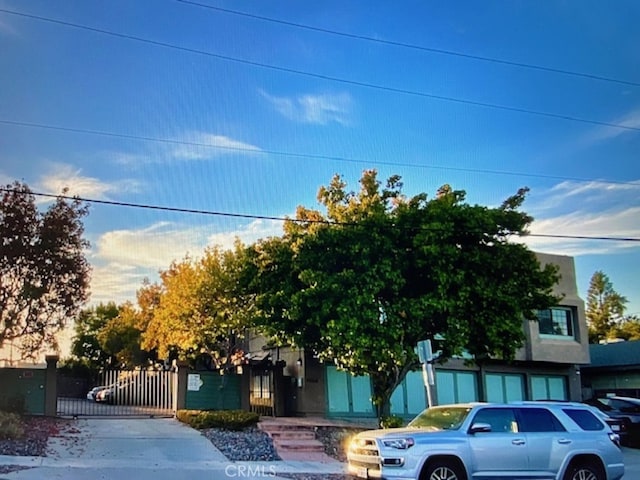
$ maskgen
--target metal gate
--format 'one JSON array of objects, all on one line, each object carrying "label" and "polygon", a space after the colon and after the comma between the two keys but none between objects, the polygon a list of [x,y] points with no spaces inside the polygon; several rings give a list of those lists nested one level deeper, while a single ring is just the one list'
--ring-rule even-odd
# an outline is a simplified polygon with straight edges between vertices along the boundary
[{"label": "metal gate", "polygon": [[135,370],[107,370],[101,373],[99,384],[88,390],[82,398],[58,397],[57,406],[57,413],[61,416],[156,416],[171,417],[175,415],[177,396],[177,373],[173,371]]}]

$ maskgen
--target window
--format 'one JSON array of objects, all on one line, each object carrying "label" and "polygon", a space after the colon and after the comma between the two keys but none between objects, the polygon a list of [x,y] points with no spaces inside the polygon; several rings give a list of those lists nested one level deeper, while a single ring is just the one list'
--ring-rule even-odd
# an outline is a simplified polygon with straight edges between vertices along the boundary
[{"label": "window", "polygon": [[[544,432],[565,431],[565,429],[560,422],[549,410],[542,408],[527,408],[519,410],[519,417],[521,429],[522,432]],[[589,413],[586,409],[585,413]]]},{"label": "window", "polygon": [[605,428],[604,424],[593,414],[589,411],[582,409],[562,409],[568,416],[574,420],[576,424],[586,431],[599,431]]},{"label": "window", "polygon": [[570,308],[556,307],[546,310],[539,310],[537,313],[539,328],[539,332],[541,336],[552,336],[555,338],[561,337],[574,338],[574,309]]},{"label": "window", "polygon": [[253,378],[253,398],[264,398],[266,399],[271,398],[270,375],[267,373],[260,375],[255,375]]},{"label": "window", "polygon": [[509,408],[485,408],[478,411],[472,423],[485,423],[491,425],[491,432],[498,433],[509,433],[518,432],[519,430],[513,409]]},{"label": "window", "polygon": [[622,412],[627,413],[640,413],[640,405],[635,404],[631,402],[626,401],[617,399],[609,399],[609,406]]}]

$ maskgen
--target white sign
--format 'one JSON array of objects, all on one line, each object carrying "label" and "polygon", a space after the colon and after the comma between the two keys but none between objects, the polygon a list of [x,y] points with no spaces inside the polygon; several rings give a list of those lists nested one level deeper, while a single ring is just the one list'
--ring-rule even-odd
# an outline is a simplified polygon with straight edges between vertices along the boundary
[{"label": "white sign", "polygon": [[430,340],[422,340],[424,341],[419,341],[417,347],[419,359],[421,363],[430,363],[433,359],[432,349]]},{"label": "white sign", "polygon": [[188,374],[187,390],[190,391],[199,391],[204,382],[201,379],[200,375],[198,374]]}]

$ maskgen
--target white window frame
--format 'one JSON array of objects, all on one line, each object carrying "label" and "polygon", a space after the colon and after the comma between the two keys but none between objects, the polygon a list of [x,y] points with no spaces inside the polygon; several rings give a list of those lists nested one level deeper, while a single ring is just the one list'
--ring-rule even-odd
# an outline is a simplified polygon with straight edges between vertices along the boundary
[{"label": "white window frame", "polygon": [[575,321],[577,312],[575,308],[571,307],[556,306],[542,311],[550,312],[551,316],[551,322],[554,328],[560,322],[554,321],[554,312],[562,312],[565,320],[567,320],[567,311],[569,314],[568,323],[562,326],[569,334],[559,334],[542,332],[540,328],[540,320],[538,319],[539,334],[541,338],[561,340],[575,340],[576,336],[575,335],[576,330],[575,325]]}]

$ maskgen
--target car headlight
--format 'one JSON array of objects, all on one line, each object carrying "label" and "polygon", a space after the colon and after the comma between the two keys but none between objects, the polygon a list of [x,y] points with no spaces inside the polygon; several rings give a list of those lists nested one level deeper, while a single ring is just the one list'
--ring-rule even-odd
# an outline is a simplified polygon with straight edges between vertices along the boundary
[{"label": "car headlight", "polygon": [[411,447],[415,444],[414,440],[411,438],[395,438],[391,439],[385,439],[381,441],[385,447],[398,449],[405,450]]}]

